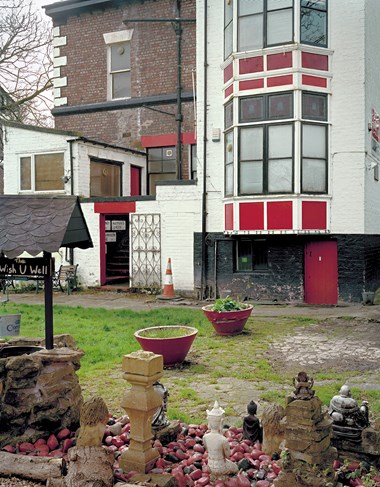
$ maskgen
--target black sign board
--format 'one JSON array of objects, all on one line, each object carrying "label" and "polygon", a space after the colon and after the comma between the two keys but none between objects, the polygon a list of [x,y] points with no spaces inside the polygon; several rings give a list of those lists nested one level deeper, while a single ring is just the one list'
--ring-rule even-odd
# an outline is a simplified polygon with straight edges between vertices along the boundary
[{"label": "black sign board", "polygon": [[4,257],[0,257],[0,276],[10,276],[38,278],[52,275],[53,261],[51,258],[23,258],[9,259]]}]

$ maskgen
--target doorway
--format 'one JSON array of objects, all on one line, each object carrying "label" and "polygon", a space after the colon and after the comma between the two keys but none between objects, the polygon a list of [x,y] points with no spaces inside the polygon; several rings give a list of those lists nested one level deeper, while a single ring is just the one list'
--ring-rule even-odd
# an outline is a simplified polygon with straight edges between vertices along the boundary
[{"label": "doorway", "polygon": [[304,273],[305,302],[309,304],[328,304],[333,305],[338,303],[338,269],[337,246],[337,242],[333,240],[329,241],[319,241],[309,242],[305,244],[305,264]]},{"label": "doorway", "polygon": [[129,252],[130,248],[129,241],[129,215],[105,215],[105,246],[106,250],[105,267],[105,284],[117,284],[125,283],[129,284]]}]

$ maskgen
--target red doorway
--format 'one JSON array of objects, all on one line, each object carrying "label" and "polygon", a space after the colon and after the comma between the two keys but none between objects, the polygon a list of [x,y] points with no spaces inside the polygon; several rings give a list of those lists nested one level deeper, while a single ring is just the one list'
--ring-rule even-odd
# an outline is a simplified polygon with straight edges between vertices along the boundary
[{"label": "red doorway", "polygon": [[130,195],[133,196],[140,196],[141,194],[141,168],[136,166],[131,165],[130,168]]},{"label": "red doorway", "polygon": [[305,302],[309,304],[337,304],[338,300],[338,272],[337,249],[337,242],[332,240],[330,241],[320,241],[310,242],[305,244],[305,275],[304,279],[305,293]]}]

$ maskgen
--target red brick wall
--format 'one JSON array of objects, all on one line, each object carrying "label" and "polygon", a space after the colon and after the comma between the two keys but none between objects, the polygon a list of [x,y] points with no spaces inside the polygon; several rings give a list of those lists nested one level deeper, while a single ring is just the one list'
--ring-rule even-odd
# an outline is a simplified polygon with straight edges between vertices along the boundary
[{"label": "red brick wall", "polygon": [[[123,24],[123,18],[175,18],[175,0],[126,0],[119,3],[121,7],[82,13],[69,16],[66,21],[60,25],[60,36],[67,36],[67,45],[61,47],[60,56],[67,56],[67,66],[61,67],[61,76],[67,76],[67,87],[61,88],[61,97],[67,97],[69,107],[107,101],[107,52],[103,37],[103,33],[134,28],[131,45],[132,98],[176,93],[177,73],[176,37],[172,23],[160,23],[148,22]],[[141,146],[140,139],[141,135],[155,135],[177,133],[177,124],[174,117],[141,107],[78,115],[56,115],[56,128],[80,131],[85,136],[128,147],[137,148]],[[195,67],[195,23],[184,23],[182,35],[182,91],[192,91],[192,72]],[[182,132],[194,132],[193,103],[182,103],[183,117]],[[195,18],[195,2],[191,0],[182,0],[181,13],[182,18]],[[188,174],[187,153],[188,148],[184,147],[182,176],[186,178]],[[153,107],[175,114],[177,109],[174,103]]]}]

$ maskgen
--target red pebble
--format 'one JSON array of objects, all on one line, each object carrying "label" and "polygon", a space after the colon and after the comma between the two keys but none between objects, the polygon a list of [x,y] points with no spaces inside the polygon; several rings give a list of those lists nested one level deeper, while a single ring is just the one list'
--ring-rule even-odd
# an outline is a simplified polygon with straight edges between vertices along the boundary
[{"label": "red pebble", "polygon": [[237,476],[238,483],[240,487],[249,487],[251,486],[251,482],[250,481],[247,477],[247,476],[242,473],[238,473]]},{"label": "red pebble", "polygon": [[22,442],[24,443],[20,443],[19,447],[19,451],[22,452],[31,452],[35,450],[35,445],[29,442]]},{"label": "red pebble", "polygon": [[55,435],[53,434],[51,435],[50,435],[47,441],[47,445],[48,445],[50,450],[52,451],[56,449],[59,445],[59,443]]},{"label": "red pebble", "polygon": [[228,487],[239,487],[239,485],[237,477],[231,477],[225,482],[225,486]]},{"label": "red pebble", "polygon": [[187,487],[193,487],[194,485],[194,481],[190,476],[189,474],[185,474],[185,478],[186,484]]},{"label": "red pebble", "polygon": [[47,443],[45,439],[41,438],[39,439],[35,442],[34,441],[34,446],[37,448],[42,445],[47,445]]},{"label": "red pebble", "polygon": [[40,446],[36,451],[38,456],[49,456],[49,449],[47,445],[43,446]]},{"label": "red pebble", "polygon": [[268,461],[268,463],[271,459],[272,458],[268,455],[263,454],[261,455],[260,455],[259,459],[261,462],[266,461]]},{"label": "red pebble", "polygon": [[262,451],[258,450],[252,450],[251,454],[251,458],[254,460],[258,460],[260,457],[261,456],[265,454]]},{"label": "red pebble", "polygon": [[198,487],[204,487],[209,484],[210,480],[209,477],[202,476],[202,477],[195,482],[195,486]]},{"label": "red pebble", "polygon": [[71,448],[74,444],[74,441],[70,438],[66,438],[63,442],[62,450],[66,453],[70,447]]},{"label": "red pebble", "polygon": [[271,485],[269,481],[265,480],[259,480],[258,482],[257,480],[256,487],[270,487]]},{"label": "red pebble", "polygon": [[57,435],[58,440],[63,440],[71,436],[71,431],[67,428],[63,428],[65,429],[60,430]]},{"label": "red pebble", "polygon": [[116,436],[112,438],[112,444],[118,448],[124,445],[124,441],[119,437],[121,436]]},{"label": "red pebble", "polygon": [[9,453],[14,453],[16,452],[16,448],[14,446],[10,445],[6,445],[1,449]]},{"label": "red pebble", "polygon": [[58,450],[54,450],[50,452],[48,456],[59,458],[62,458],[64,454],[62,451],[57,449]]},{"label": "red pebble", "polygon": [[203,446],[197,443],[197,444],[194,445],[193,450],[196,452],[200,453],[204,453],[205,450]]},{"label": "red pebble", "polygon": [[200,479],[201,478],[203,474],[202,475],[202,470],[198,469],[195,470],[189,474],[192,480],[196,481]]},{"label": "red pebble", "polygon": [[182,472],[177,469],[173,469],[172,471],[172,475],[176,480],[178,487],[186,487],[186,483],[185,476]]},{"label": "red pebble", "polygon": [[192,438],[188,438],[185,443],[185,445],[188,449],[193,447],[196,443],[196,441]]},{"label": "red pebble", "polygon": [[275,462],[273,462],[272,465],[272,469],[275,474],[278,475],[278,474],[281,470],[281,466]]},{"label": "red pebble", "polygon": [[184,453],[181,449],[178,448],[174,453],[174,454],[179,460],[183,460],[188,458],[188,455]]}]

